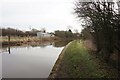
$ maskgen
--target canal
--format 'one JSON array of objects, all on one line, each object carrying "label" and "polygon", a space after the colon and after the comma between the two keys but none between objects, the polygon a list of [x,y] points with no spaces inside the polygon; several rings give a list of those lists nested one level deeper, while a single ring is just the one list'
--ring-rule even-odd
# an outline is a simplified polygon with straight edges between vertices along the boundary
[{"label": "canal", "polygon": [[59,55],[64,47],[67,43],[55,42],[49,43],[51,42],[46,42],[48,43],[42,43],[35,45],[35,43],[31,44],[32,43],[25,45],[19,46],[15,46],[8,48],[3,48],[5,49],[9,49],[11,50],[5,51],[3,51],[2,54],[2,78],[47,78],[49,75]]}]

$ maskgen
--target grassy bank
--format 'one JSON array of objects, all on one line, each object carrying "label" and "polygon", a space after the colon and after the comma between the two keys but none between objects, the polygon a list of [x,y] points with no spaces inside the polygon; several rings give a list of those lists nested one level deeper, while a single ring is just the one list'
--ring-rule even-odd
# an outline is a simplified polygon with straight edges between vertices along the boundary
[{"label": "grassy bank", "polygon": [[8,41],[8,37],[6,36],[4,37],[0,37],[0,42],[2,46],[8,46],[8,44],[11,46],[16,45],[20,45],[25,44],[29,42],[43,42],[50,41],[54,41],[54,40],[53,36],[52,38],[48,38],[44,37],[45,38],[41,38],[34,36],[36,37],[23,37],[11,36],[10,39],[10,44]]},{"label": "grassy bank", "polygon": [[114,78],[118,77],[117,70],[112,68],[112,67],[107,66],[106,64],[101,62],[100,60],[96,58],[91,54],[90,53],[86,47],[84,46],[82,41],[75,41],[71,42],[67,47],[64,47],[67,49],[63,50],[63,51],[56,63],[49,77],[50,78]]}]

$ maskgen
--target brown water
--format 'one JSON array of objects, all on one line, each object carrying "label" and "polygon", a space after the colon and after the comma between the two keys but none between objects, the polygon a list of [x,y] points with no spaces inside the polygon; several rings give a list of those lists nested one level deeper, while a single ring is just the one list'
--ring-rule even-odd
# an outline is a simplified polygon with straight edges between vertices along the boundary
[{"label": "brown water", "polygon": [[13,47],[10,48],[10,53],[7,51],[2,52],[2,78],[47,78],[49,75],[56,61],[64,46],[56,47],[55,48],[55,43],[44,43],[41,45],[42,44],[35,46],[37,45],[32,46],[34,45],[21,46]]}]

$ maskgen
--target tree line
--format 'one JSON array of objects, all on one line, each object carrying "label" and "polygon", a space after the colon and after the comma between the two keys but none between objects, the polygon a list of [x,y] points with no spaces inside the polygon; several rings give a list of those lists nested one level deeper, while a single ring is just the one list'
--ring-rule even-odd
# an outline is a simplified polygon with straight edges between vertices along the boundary
[{"label": "tree line", "polygon": [[[3,36],[10,36],[8,35],[13,36],[17,36],[21,37],[28,36],[37,36],[37,32],[41,32],[46,33],[46,29],[44,28],[42,28],[41,30],[33,29],[29,30],[31,31],[22,31],[18,29],[10,28],[0,28],[1,34],[0,35]],[[55,33],[52,32],[48,34],[52,34],[55,35],[55,36],[60,38],[63,39],[73,39],[80,38],[80,34],[76,31],[74,34],[70,28],[68,31],[63,31],[57,30],[53,32]]]},{"label": "tree line", "polygon": [[104,1],[103,3],[101,0],[98,1],[100,2],[79,2],[82,0],[78,0],[75,5],[76,6],[74,10],[75,10],[75,14],[76,13],[78,18],[83,20],[84,22],[84,28],[81,33],[82,38],[86,39],[88,38],[92,38],[92,39],[96,45],[97,49],[96,54],[102,55],[103,58],[107,61],[109,61],[111,55],[114,51],[117,47],[119,51],[120,44],[119,46],[120,42],[119,44],[120,38],[119,36],[120,32],[120,11],[118,11],[118,8],[117,10],[115,4],[119,4],[116,2],[108,2],[105,0]]},{"label": "tree line", "polygon": [[62,39],[70,39],[68,40],[72,39],[70,40],[80,38],[80,34],[76,32],[77,33],[73,33],[71,29],[67,30],[69,31],[60,31],[58,30],[54,32],[54,35]]},{"label": "tree line", "polygon": [[10,36],[8,35],[15,36],[22,36],[20,37],[29,36],[37,36],[37,32],[41,31],[42,30],[33,29],[30,31],[22,31],[17,29],[11,28],[0,28],[1,34],[1,36]]}]

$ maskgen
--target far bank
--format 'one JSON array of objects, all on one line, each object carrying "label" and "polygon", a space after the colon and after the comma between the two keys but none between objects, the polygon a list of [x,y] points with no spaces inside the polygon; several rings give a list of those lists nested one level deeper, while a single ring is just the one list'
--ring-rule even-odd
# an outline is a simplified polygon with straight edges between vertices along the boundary
[{"label": "far bank", "polygon": [[19,46],[23,44],[32,43],[36,43],[34,44],[42,42],[42,43],[49,42],[53,42],[61,40],[59,39],[61,38],[53,37],[46,37],[40,38],[36,36],[31,37],[33,36],[25,37],[11,36],[9,40],[8,36],[3,36],[5,37],[0,37],[0,40],[1,46]]}]

